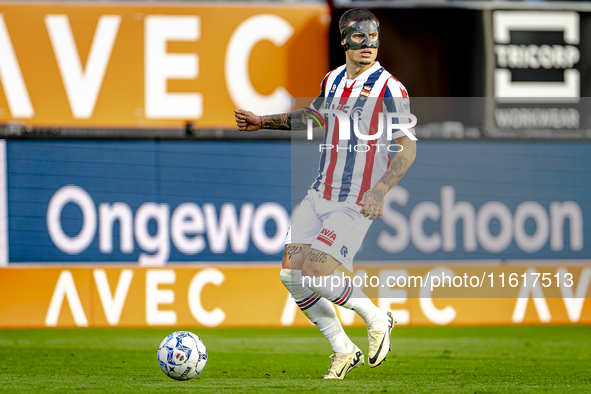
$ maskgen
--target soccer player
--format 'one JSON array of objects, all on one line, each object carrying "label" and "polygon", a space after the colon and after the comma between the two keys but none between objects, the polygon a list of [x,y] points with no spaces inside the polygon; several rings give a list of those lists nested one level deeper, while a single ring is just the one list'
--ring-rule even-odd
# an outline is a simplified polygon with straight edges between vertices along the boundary
[{"label": "soccer player", "polygon": [[[352,262],[373,220],[382,216],[384,204],[384,196],[404,175],[415,159],[417,143],[401,130],[397,130],[390,135],[397,145],[397,152],[390,162],[390,142],[385,131],[376,140],[365,141],[355,135],[352,125],[349,139],[340,139],[343,128],[336,116],[327,116],[324,145],[320,158],[319,173],[294,216],[286,241],[280,278],[302,311],[320,330],[328,340],[334,352],[326,379],[343,379],[349,371],[364,364],[364,355],[345,333],[331,302],[354,311],[364,320],[368,330],[370,367],[376,367],[384,361],[390,349],[390,334],[394,323],[390,312],[384,313],[358,288],[335,274],[335,269],[341,265],[353,272]],[[288,130],[305,129],[309,118],[319,119],[323,110],[339,110],[354,118],[353,113],[361,113],[358,131],[367,136],[378,134],[379,117],[386,113],[398,112],[408,113],[408,95],[405,88],[376,61],[379,43],[379,21],[369,10],[353,9],[344,13],[338,22],[347,63],[327,74],[321,84],[321,92],[310,108],[282,114],[261,116],[239,109],[234,111],[239,130],[278,129]],[[412,128],[408,135],[415,134]]]}]

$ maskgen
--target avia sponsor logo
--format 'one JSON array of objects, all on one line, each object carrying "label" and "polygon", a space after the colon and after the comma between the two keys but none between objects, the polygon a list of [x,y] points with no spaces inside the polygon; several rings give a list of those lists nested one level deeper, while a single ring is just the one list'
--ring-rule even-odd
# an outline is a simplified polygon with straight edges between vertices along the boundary
[{"label": "avia sponsor logo", "polygon": [[[579,47],[580,41],[580,32],[579,13],[572,11],[556,12],[494,11],[493,16],[493,31],[496,66],[494,73],[494,96],[498,103],[513,103],[536,104],[552,103],[559,104],[575,104],[580,101],[581,79],[580,72],[576,67],[581,58]],[[498,127],[504,129],[579,129],[580,114],[576,108],[532,108],[529,104],[527,108],[500,108],[495,111],[495,120]]]},{"label": "avia sponsor logo", "polygon": [[[518,204],[514,212],[502,201],[488,201],[478,207],[467,201],[456,201],[455,187],[446,185],[441,187],[439,204],[433,201],[423,201],[414,206],[408,218],[393,208],[393,203],[405,207],[409,200],[409,192],[401,186],[396,186],[385,197],[385,204],[382,219],[394,232],[385,229],[378,234],[377,243],[380,248],[389,253],[400,253],[412,244],[419,251],[425,253],[433,253],[438,251],[453,252],[459,249],[468,252],[476,252],[479,247],[490,253],[501,253],[511,246],[514,242],[519,250],[526,253],[536,253],[549,244],[550,250],[555,252],[565,250],[580,251],[584,248],[583,235],[583,213],[580,206],[574,201],[549,201],[549,210],[537,201],[524,201]],[[439,229],[428,234],[424,227],[427,221],[439,223]],[[460,226],[462,233],[461,239],[455,233]],[[493,222],[498,231],[490,229]],[[532,233],[532,226],[525,223],[536,224]]]},{"label": "avia sponsor logo", "polygon": [[[98,248],[100,253],[106,255],[113,253],[113,229],[117,221],[119,228],[119,249],[124,254],[133,254],[136,242],[142,251],[139,255],[139,265],[157,266],[166,264],[170,256],[171,244],[180,252],[186,255],[197,255],[208,247],[212,254],[222,254],[227,253],[242,254],[247,253],[251,241],[258,250],[266,254],[280,253],[284,247],[285,235],[289,225],[289,216],[285,208],[274,202],[263,203],[256,207],[251,203],[243,203],[238,210],[234,203],[222,203],[219,213],[214,204],[207,203],[200,206],[190,202],[181,203],[172,210],[167,203],[146,202],[140,205],[134,213],[126,202],[101,203],[97,206],[87,191],[77,185],[68,185],[57,190],[49,201],[46,218],[48,233],[54,245],[63,253],[77,255],[85,252],[98,234]],[[82,211],[82,226],[76,234],[68,234],[64,231],[62,223],[62,211],[67,204],[74,204]],[[270,220],[275,223],[275,232],[271,235],[267,233],[266,226]]]},{"label": "avia sponsor logo", "polygon": [[334,231],[323,228],[320,233],[317,239],[323,242],[329,246],[332,246],[333,243],[336,239],[336,234]]}]

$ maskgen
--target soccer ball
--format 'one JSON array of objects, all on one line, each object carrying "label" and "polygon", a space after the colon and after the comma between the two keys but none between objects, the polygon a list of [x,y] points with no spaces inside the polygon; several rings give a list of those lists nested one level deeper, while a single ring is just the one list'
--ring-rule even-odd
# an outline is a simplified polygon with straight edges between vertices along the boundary
[{"label": "soccer ball", "polygon": [[202,372],[206,365],[208,356],[206,348],[202,340],[195,334],[185,331],[177,331],[167,336],[160,344],[157,355],[159,365],[164,373],[168,376],[176,380],[189,380],[194,378]]}]

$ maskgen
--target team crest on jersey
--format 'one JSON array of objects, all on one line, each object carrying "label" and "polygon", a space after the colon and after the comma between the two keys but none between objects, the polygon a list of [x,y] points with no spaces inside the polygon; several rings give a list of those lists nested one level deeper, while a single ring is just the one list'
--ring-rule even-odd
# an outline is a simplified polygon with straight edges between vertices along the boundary
[{"label": "team crest on jersey", "polygon": [[360,100],[366,100],[369,96],[371,90],[371,86],[365,85],[362,90],[360,94]]},{"label": "team crest on jersey", "polygon": [[333,84],[331,89],[331,93],[334,93],[335,92],[337,88],[336,84]]},{"label": "team crest on jersey", "polygon": [[336,239],[336,234],[334,231],[323,228],[317,238],[319,241],[323,242],[329,246],[332,246],[333,243]]}]

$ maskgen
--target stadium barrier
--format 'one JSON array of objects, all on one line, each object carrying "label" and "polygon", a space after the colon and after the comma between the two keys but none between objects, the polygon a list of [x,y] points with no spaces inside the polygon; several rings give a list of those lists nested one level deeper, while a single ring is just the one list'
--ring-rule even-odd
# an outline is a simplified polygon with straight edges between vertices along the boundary
[{"label": "stadium barrier", "polygon": [[[0,327],[93,326],[273,326],[308,325],[277,278],[289,216],[306,191],[317,167],[317,141],[301,142],[191,141],[0,141]],[[421,141],[418,159],[400,185],[389,193],[384,217],[373,224],[355,263],[356,274],[380,277],[384,287],[369,287],[368,292],[382,307],[394,310],[401,325],[534,324],[582,324],[591,322],[591,310],[588,301],[591,266],[589,215],[591,208],[588,192],[591,145],[583,143],[461,142]],[[427,278],[432,280],[424,286],[384,283],[387,278]],[[351,313],[339,311],[346,325],[362,323]]]},{"label": "stadium barrier", "polygon": [[[176,262],[280,261],[291,211],[299,204],[317,173],[319,141],[292,142],[230,141],[25,141],[0,141],[0,162],[5,164],[5,171],[0,170],[5,204],[0,204],[0,221],[4,226],[5,242],[0,244],[0,264],[41,263],[123,263],[158,266]],[[419,141],[419,152],[415,164],[399,185],[386,195],[387,204],[382,219],[373,223],[356,261],[569,259],[591,260],[589,217],[591,206],[587,191],[591,182],[591,145],[587,143],[561,142],[469,142]]]},{"label": "stadium barrier", "polygon": [[[162,326],[189,327],[304,327],[310,325],[279,280],[279,266],[250,264],[238,266],[219,265],[173,266],[162,268],[116,267],[99,266],[89,267],[22,267],[1,269],[0,277],[0,328],[83,327],[133,327]],[[358,279],[367,274],[369,287],[367,291],[381,308],[391,310],[400,325],[500,325],[523,324],[591,324],[591,303],[587,302],[591,278],[590,262],[571,262],[544,264],[538,262],[479,265],[442,263],[438,265],[411,262],[392,265],[363,265],[363,271],[354,272]],[[344,326],[360,326],[364,323],[354,312],[337,307]],[[395,278],[400,285],[407,279],[425,281],[423,285],[398,286],[390,279],[391,288],[386,282],[388,277]],[[427,283],[429,277],[436,278],[444,275],[453,278],[443,287],[441,283]],[[485,282],[484,288],[500,290],[493,299],[481,286],[480,279]],[[472,292],[469,298],[449,291],[458,289]],[[541,274],[534,285],[535,273]],[[380,287],[372,287],[380,281]],[[524,279],[529,282],[523,287]]]}]

